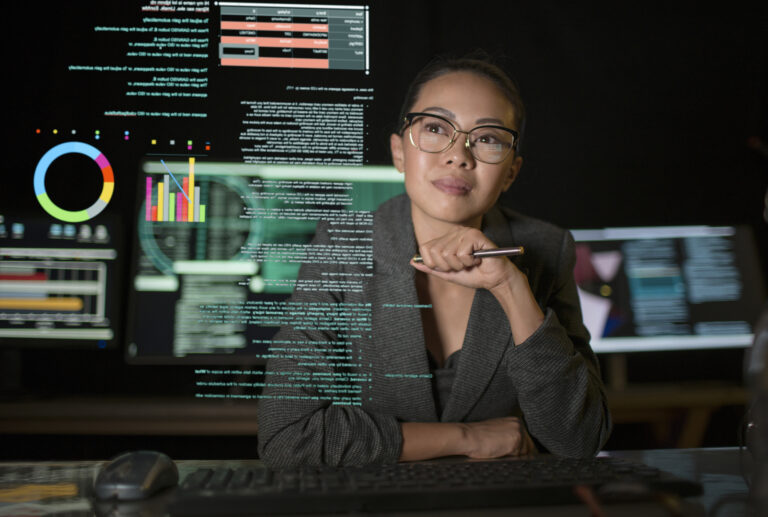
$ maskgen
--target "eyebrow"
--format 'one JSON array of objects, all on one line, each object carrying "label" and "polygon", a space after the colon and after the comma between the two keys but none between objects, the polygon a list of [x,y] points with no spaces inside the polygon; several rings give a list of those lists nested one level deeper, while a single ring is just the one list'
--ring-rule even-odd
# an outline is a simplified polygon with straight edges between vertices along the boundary
[{"label": "eyebrow", "polygon": [[[457,117],[453,112],[444,108],[435,106],[431,107],[423,108],[423,111],[428,112],[437,112],[455,121]],[[504,122],[497,118],[487,117],[485,118],[480,118],[475,121],[476,124],[496,124],[501,126],[505,126]]]}]

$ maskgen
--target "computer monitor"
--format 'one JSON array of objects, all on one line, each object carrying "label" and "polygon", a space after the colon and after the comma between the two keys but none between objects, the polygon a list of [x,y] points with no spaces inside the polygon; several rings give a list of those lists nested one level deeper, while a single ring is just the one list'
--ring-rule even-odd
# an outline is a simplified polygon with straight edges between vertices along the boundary
[{"label": "computer monitor", "polygon": [[[296,283],[301,263],[354,263],[372,269],[372,212],[381,202],[404,191],[402,176],[392,167],[371,166],[355,167],[253,165],[190,159],[183,161],[147,160],[138,176],[142,188],[135,204],[136,227],[129,293],[127,359],[133,363],[221,365],[236,364],[264,364],[269,357],[273,336],[281,325],[309,325],[312,318],[325,319],[325,308],[316,308],[311,316],[304,307],[288,308],[285,302],[293,290],[361,289],[364,278],[332,278],[316,283]],[[321,220],[342,229],[333,245],[310,245],[316,226]]]},{"label": "computer monitor", "polygon": [[764,281],[754,237],[747,226],[656,226],[578,230],[572,232],[576,241],[576,264],[574,272],[579,292],[585,323],[592,337],[592,348],[598,353],[613,353],[750,347],[753,341],[753,325],[757,320],[765,300]]}]

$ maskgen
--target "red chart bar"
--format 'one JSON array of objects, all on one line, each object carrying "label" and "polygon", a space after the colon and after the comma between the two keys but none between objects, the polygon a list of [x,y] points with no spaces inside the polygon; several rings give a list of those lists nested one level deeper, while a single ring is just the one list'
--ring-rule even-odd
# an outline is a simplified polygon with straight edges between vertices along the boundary
[{"label": "red chart bar", "polygon": [[180,221],[188,221],[189,203],[189,177],[184,177],[182,181],[182,189],[185,195],[182,200],[182,218]]},{"label": "red chart bar", "polygon": [[262,67],[302,68],[329,69],[329,59],[313,59],[291,58],[266,58],[250,59],[224,58],[220,60],[222,66],[239,66]]},{"label": "red chart bar", "polygon": [[251,30],[274,31],[291,31],[314,32],[328,32],[330,27],[326,24],[282,23],[266,22],[243,22],[221,21],[221,30]]},{"label": "red chart bar", "polygon": [[5,280],[18,281],[47,281],[48,277],[46,273],[34,273],[32,274],[0,274],[0,280],[5,281]]},{"label": "red chart bar", "polygon": [[221,43],[226,44],[251,45],[257,45],[262,47],[305,48],[329,48],[328,40],[301,38],[273,38],[251,37],[240,37],[226,36],[221,38]]}]

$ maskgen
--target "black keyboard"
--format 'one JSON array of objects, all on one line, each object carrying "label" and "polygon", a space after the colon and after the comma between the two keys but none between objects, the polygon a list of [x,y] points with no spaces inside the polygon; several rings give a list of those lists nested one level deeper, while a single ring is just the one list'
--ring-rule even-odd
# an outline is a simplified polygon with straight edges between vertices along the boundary
[{"label": "black keyboard", "polygon": [[615,458],[566,459],[553,456],[541,456],[536,458],[483,461],[436,461],[360,467],[331,468],[327,467],[272,470],[265,468],[199,469],[188,475],[178,488],[170,507],[170,515],[244,515],[365,511],[385,511],[565,504],[580,502],[574,487],[587,486],[602,500],[629,500],[646,499],[659,493],[689,496],[701,494],[701,486],[652,467]]}]

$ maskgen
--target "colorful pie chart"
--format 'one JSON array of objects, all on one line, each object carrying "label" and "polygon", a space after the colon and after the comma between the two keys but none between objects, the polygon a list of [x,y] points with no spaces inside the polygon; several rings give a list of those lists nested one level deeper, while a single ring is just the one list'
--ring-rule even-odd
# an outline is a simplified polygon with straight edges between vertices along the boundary
[{"label": "colorful pie chart", "polygon": [[[114,175],[110,164],[104,155],[96,148],[86,143],[73,141],[57,145],[45,153],[38,163],[34,175],[34,188],[37,199],[43,209],[52,216],[63,221],[73,223],[85,221],[94,217],[104,210],[111,198],[114,190]],[[103,177],[103,189],[97,200],[89,207],[83,210],[74,211],[62,209],[53,202],[48,195],[45,188],[45,176],[52,162],[61,156],[72,153],[84,155],[92,159],[101,170]]]}]

